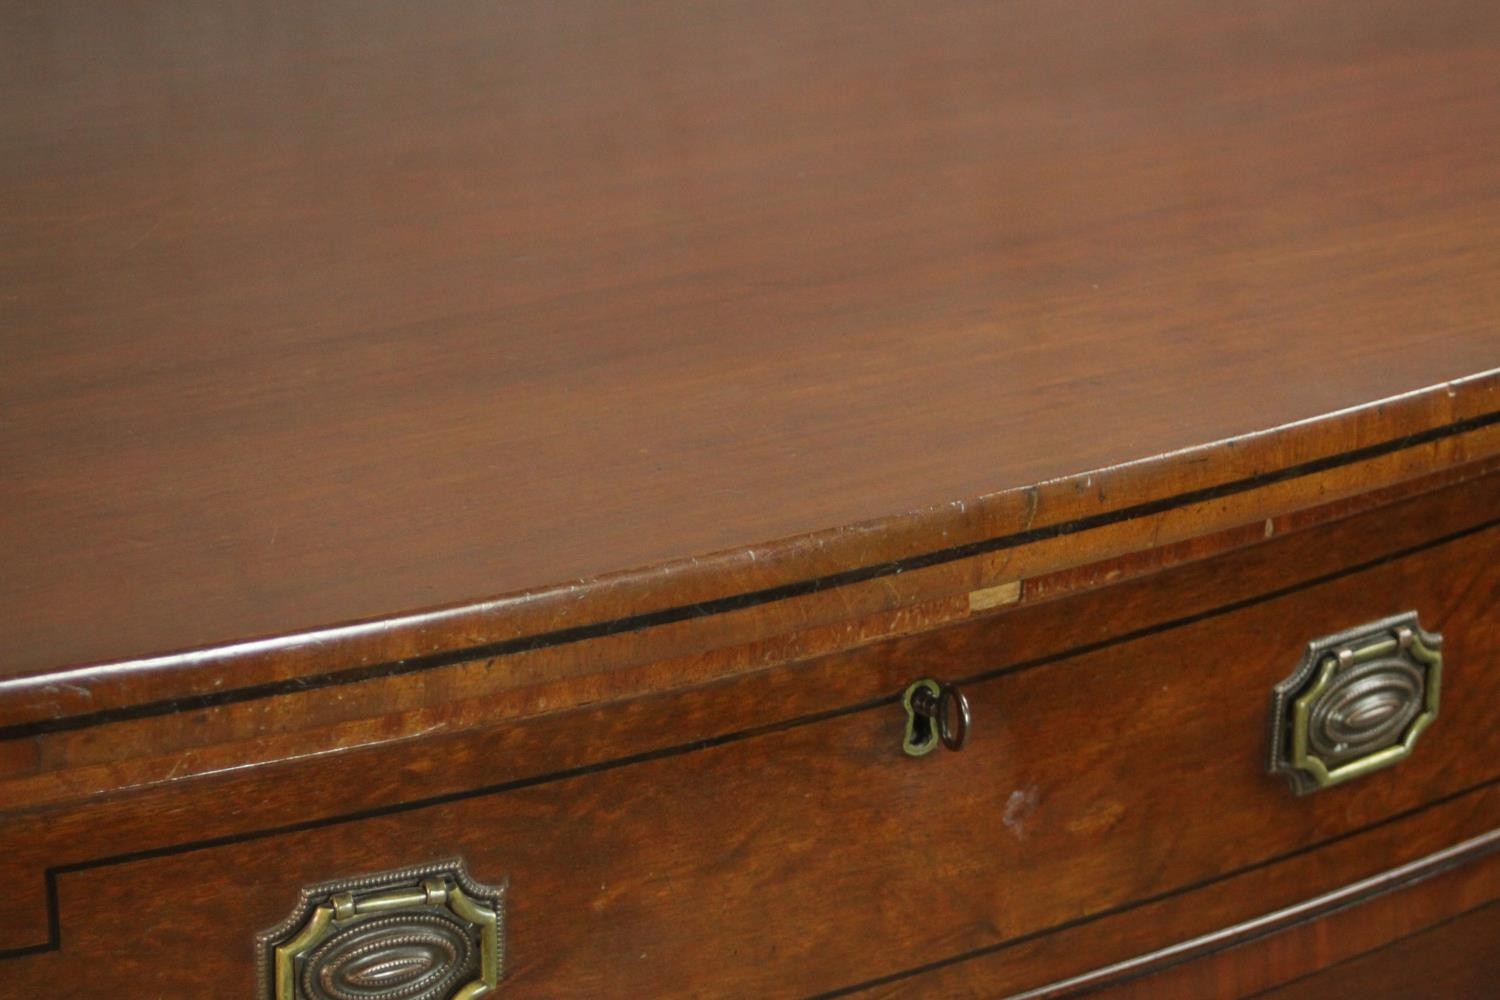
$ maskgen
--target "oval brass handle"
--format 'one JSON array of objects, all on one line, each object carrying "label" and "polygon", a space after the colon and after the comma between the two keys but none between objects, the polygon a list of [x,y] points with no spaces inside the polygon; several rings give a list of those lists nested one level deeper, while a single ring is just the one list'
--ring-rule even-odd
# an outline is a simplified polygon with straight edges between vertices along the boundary
[{"label": "oval brass handle", "polygon": [[908,713],[903,749],[909,756],[922,756],[934,750],[940,743],[951,751],[961,750],[966,742],[971,720],[970,708],[966,697],[954,685],[942,683],[930,678],[925,678],[912,683],[903,694],[903,705]]},{"label": "oval brass handle", "polygon": [[297,906],[284,922],[257,937],[260,1000],[473,1000],[493,994],[504,974],[504,904],[506,887],[480,884],[469,877],[461,859],[304,888]]},{"label": "oval brass handle", "polygon": [[1397,763],[1410,754],[1419,736],[1437,716],[1441,691],[1442,637],[1422,630],[1413,611],[1311,642],[1296,670],[1273,690],[1270,772],[1287,775],[1294,792],[1299,795],[1341,783]]}]

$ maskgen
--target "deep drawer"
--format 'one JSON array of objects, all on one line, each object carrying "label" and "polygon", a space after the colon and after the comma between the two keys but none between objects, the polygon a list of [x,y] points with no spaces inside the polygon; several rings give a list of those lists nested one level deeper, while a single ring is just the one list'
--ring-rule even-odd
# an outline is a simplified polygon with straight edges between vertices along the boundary
[{"label": "deep drawer", "polygon": [[[507,784],[448,801],[173,848],[62,872],[56,878],[61,949],[9,963],[10,987],[31,996],[72,980],[87,955],[91,996],[142,988],[192,996],[209,968],[229,996],[252,993],[255,934],[286,918],[304,886],[458,855],[481,881],[509,881],[505,934],[508,970],[502,993],[527,996],[808,995],[907,972],[1204,886],[1235,872],[1288,858],[1428,805],[1474,795],[1500,776],[1500,728],[1493,724],[1500,636],[1494,613],[1500,591],[1500,531],[1492,528],[1308,583],[1062,653],[990,670],[975,657],[971,624],[846,655],[876,667],[897,658],[916,676],[960,679],[975,720],[966,749],[912,760],[901,752],[904,712],[888,697],[664,752]],[[1442,712],[1407,761],[1340,786],[1298,798],[1266,770],[1270,692],[1295,666],[1307,641],[1409,608],[1444,636],[1445,672]],[[1489,804],[1462,817],[1471,828],[1500,823]],[[1112,587],[1079,601],[1107,613]],[[1307,893],[1329,889],[1313,874]]]}]

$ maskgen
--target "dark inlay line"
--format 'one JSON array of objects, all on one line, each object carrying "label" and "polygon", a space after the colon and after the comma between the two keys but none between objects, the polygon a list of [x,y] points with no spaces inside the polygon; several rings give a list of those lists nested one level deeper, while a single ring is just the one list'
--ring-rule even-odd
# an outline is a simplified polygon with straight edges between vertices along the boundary
[{"label": "dark inlay line", "polygon": [[[768,724],[600,762],[358,811],[55,866],[46,870],[49,938],[45,943],[0,951],[0,960],[58,949],[61,939],[56,880],[58,875],[234,845],[326,827],[372,819],[579,778],[737,743],[899,703],[899,693]],[[959,683],[980,683],[1122,645],[1231,613],[1379,567],[1500,526],[1500,516],[1490,521],[1309,579],[1211,609],[1025,661],[985,671],[961,679]],[[1500,781],[1498,776],[1361,829],[1367,830]],[[835,996],[974,957],[969,953],[830,995]],[[1202,885],[1295,855],[1301,851],[1207,880]],[[1020,939],[986,948],[993,951],[1035,937],[1036,933]],[[1362,831],[1354,830],[1322,842],[1328,844]],[[1163,898],[1198,887],[1196,883],[1182,889],[1169,891]],[[1096,919],[1106,913],[1079,920]]]},{"label": "dark inlay line", "polygon": [[50,718],[0,727],[0,741],[194,711],[331,687],[433,670],[462,663],[558,646],[746,609],[1069,535],[1224,497],[1364,461],[1500,423],[1500,410],[1451,424],[1280,469],[1099,514],[782,585],[664,609],[453,650],[188,696]]}]

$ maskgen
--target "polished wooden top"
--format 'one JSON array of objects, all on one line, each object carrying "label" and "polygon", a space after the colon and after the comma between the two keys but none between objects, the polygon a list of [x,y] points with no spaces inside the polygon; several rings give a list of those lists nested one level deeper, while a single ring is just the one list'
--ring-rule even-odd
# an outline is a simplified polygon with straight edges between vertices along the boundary
[{"label": "polished wooden top", "polygon": [[[1473,2],[854,3],[246,2],[57,2],[0,4],[0,678],[515,595],[576,590],[580,624],[608,612],[609,590],[579,581],[639,568],[626,603],[648,601],[652,567],[738,567],[700,592],[722,594],[896,557],[1047,520],[1050,492],[1017,493],[1072,476],[1099,509],[1397,438],[1499,410],[1500,240],[1500,4]],[[1417,392],[1421,407],[1368,405]]]}]

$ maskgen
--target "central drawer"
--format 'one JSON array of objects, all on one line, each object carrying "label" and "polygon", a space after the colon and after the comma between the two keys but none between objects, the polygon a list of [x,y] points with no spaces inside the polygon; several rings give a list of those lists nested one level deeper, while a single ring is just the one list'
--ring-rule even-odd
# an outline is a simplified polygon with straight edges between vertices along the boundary
[{"label": "central drawer", "polygon": [[[1236,874],[1289,861],[1432,806],[1480,794],[1500,775],[1500,733],[1491,712],[1500,695],[1500,633],[1492,614],[1500,593],[1500,532],[1491,527],[1194,614],[1031,660],[1008,648],[1005,624],[970,624],[840,654],[845,669],[890,669],[956,682],[972,707],[972,726],[962,751],[906,756],[900,693],[750,730],[407,807],[171,849],[57,875],[61,950],[10,965],[12,987],[40,996],[71,958],[109,953],[95,984],[101,996],[149,983],[165,995],[191,995],[202,977],[194,957],[226,967],[238,981],[221,995],[252,996],[258,933],[287,918],[305,886],[460,856],[478,881],[506,883],[504,996],[811,995],[889,980],[1197,891]],[[1439,716],[1400,765],[1301,797],[1267,769],[1272,690],[1292,672],[1310,641],[1409,609],[1444,640],[1443,700]],[[1309,868],[1294,890],[1312,895],[1393,858]],[[1109,614],[1116,587],[1072,599],[1071,614]],[[1496,825],[1492,799],[1463,813],[1458,825]],[[1431,830],[1395,847],[1413,856],[1442,845]],[[1248,898],[1249,912],[1289,902]],[[664,728],[674,721],[670,698],[659,712]]]}]

